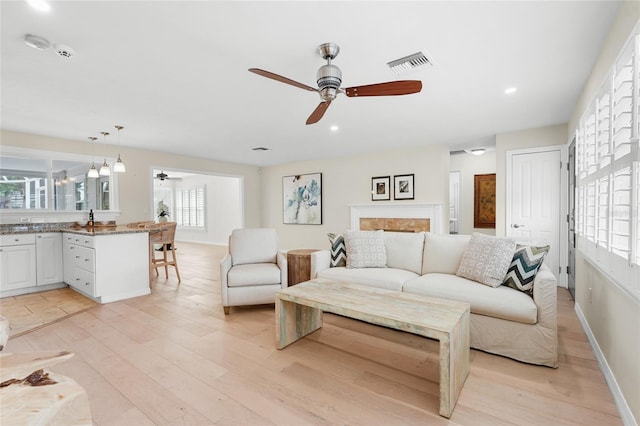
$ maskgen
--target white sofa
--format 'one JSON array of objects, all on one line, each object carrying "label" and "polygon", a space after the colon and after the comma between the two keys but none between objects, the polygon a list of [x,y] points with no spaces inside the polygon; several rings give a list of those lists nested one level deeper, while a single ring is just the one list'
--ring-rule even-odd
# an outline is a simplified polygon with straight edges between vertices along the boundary
[{"label": "white sofa", "polygon": [[336,281],[349,282],[410,293],[442,298],[470,303],[471,308],[471,347],[477,349],[534,364],[557,367],[557,281],[548,267],[543,263],[534,280],[533,296],[506,286],[491,287],[456,275],[464,252],[470,240],[470,235],[443,235],[428,233],[407,233],[383,232],[386,255],[386,267],[360,268],[330,267],[331,254],[328,249],[311,253],[311,278],[318,277]]}]

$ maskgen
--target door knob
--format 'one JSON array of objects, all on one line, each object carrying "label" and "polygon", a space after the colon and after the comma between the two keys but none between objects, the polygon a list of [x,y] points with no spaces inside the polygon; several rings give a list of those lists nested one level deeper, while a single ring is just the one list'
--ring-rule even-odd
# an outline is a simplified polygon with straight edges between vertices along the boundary
[{"label": "door knob", "polygon": [[512,228],[517,228],[515,229],[522,227],[526,226],[525,225],[517,224],[512,224]]}]

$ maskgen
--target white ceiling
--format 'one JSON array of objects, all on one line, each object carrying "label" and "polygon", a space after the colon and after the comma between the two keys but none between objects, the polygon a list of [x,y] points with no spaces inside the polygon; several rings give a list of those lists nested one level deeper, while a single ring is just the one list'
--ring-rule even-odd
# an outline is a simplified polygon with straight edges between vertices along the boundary
[{"label": "white ceiling", "polygon": [[[51,13],[36,12],[23,1],[1,1],[1,128],[80,141],[122,124],[121,143],[126,146],[262,166],[436,143],[462,148],[488,143],[498,133],[567,122],[617,11],[618,1],[409,2],[135,1],[52,1]],[[342,69],[344,87],[402,79],[421,79],[423,92],[409,96],[336,99],[318,124],[307,126],[304,122],[320,101],[317,94],[270,80],[246,71],[252,67],[262,68],[315,87],[315,73],[324,62],[315,49],[323,42],[337,42],[342,50],[333,63]],[[399,78],[388,69],[386,62],[425,49],[437,65]],[[26,32],[72,47],[77,54],[71,59],[60,58],[52,50],[38,51],[22,42]],[[507,97],[504,90],[515,85],[519,91]],[[255,153],[250,148],[266,146],[273,150]],[[331,124],[340,126],[336,133],[329,130]],[[112,135],[106,141],[116,143]]]}]

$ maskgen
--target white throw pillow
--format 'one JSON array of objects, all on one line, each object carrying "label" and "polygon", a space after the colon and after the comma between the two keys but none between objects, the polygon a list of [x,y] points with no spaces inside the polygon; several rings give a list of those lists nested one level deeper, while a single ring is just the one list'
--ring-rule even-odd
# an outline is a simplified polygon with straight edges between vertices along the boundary
[{"label": "white throw pillow", "polygon": [[473,233],[469,243],[463,254],[461,262],[456,275],[493,287],[497,287],[502,284],[514,254],[516,244],[513,240],[491,236],[479,233]]},{"label": "white throw pillow", "polygon": [[426,234],[424,254],[422,274],[437,273],[456,274],[460,265],[462,257],[471,237],[470,235],[460,235],[436,234],[428,232]]},{"label": "white throw pillow", "polygon": [[424,246],[425,232],[414,233],[412,232],[384,232],[383,236],[386,252],[386,266],[390,268],[402,269],[420,274],[422,269],[422,261]]},{"label": "white throw pillow", "polygon": [[344,237],[347,253],[347,268],[386,267],[386,252],[383,237],[383,230],[379,231],[347,231]]}]

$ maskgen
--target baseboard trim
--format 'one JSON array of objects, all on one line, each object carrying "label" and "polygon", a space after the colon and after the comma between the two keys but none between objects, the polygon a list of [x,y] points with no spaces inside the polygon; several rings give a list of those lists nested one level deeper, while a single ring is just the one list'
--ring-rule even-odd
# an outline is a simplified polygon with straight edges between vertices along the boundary
[{"label": "baseboard trim", "polygon": [[613,397],[624,425],[631,426],[639,426],[621,390],[595,337],[592,332],[584,315],[577,301],[574,308],[577,316],[587,337],[598,362],[600,368],[603,373],[609,389]]}]

